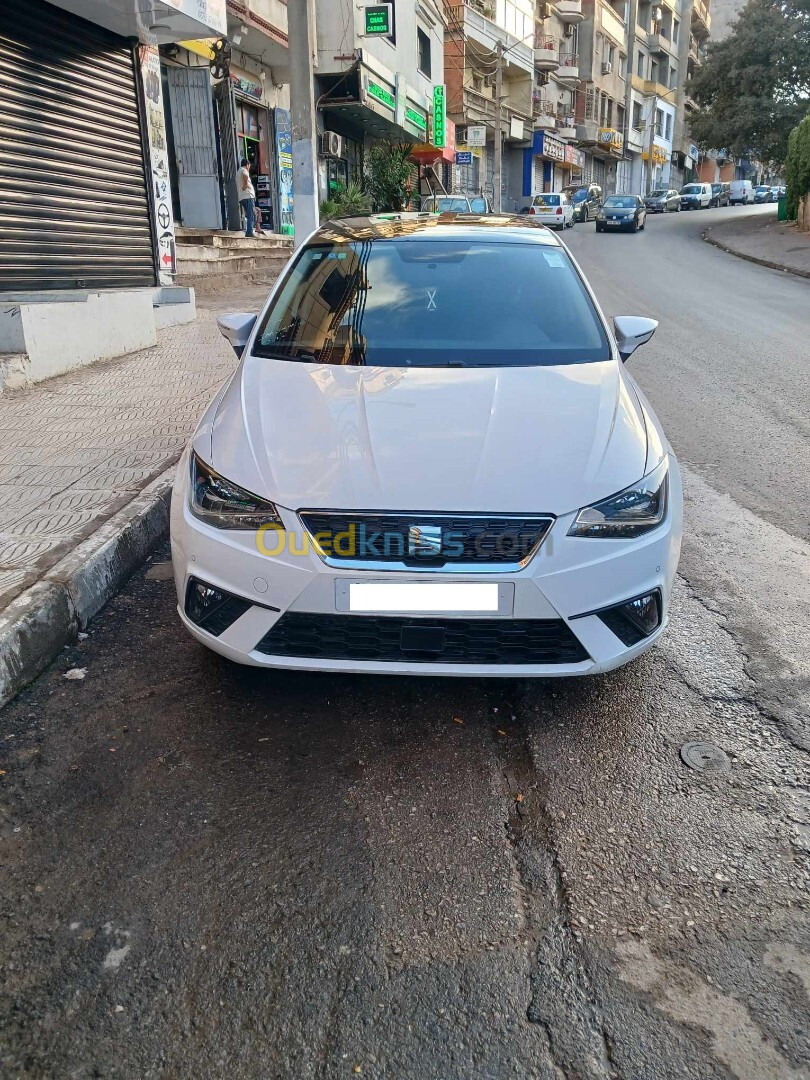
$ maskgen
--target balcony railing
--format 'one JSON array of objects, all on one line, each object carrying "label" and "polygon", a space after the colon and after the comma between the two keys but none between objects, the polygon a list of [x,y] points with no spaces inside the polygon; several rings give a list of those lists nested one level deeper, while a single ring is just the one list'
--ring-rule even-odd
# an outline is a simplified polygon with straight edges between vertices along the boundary
[{"label": "balcony railing", "polygon": [[466,5],[487,18],[495,20],[496,6],[494,0],[465,0]]},{"label": "balcony railing", "polygon": [[561,50],[559,55],[556,76],[559,79],[579,79],[578,64],[578,54],[571,52]]},{"label": "balcony railing", "polygon": [[532,106],[532,113],[533,117],[546,116],[553,118],[556,116],[556,111],[555,104],[549,100],[537,95],[533,95]]},{"label": "balcony railing", "polygon": [[545,71],[549,71],[553,70],[558,66],[559,44],[555,39],[537,35],[534,44],[534,64],[537,69]]}]

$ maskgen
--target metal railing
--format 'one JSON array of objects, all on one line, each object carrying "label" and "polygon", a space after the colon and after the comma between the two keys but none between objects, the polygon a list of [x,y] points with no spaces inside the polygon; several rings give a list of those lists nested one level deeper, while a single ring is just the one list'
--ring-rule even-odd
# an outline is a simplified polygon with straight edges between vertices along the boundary
[{"label": "metal railing", "polygon": [[558,58],[559,66],[563,68],[567,67],[578,68],[578,53],[570,52],[564,50],[560,50]]}]

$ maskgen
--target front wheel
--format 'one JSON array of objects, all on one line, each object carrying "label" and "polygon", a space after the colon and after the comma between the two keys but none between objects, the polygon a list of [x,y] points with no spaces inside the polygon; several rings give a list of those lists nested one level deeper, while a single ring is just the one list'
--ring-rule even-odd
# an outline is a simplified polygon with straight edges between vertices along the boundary
[{"label": "front wheel", "polygon": [[632,228],[633,233],[637,233],[639,230],[639,225],[638,220],[634,220]]}]

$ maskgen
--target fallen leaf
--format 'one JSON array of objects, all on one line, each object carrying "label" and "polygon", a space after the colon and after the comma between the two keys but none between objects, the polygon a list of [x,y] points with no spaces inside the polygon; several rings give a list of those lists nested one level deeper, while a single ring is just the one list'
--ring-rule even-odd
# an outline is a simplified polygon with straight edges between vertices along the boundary
[{"label": "fallen leaf", "polygon": [[524,798],[524,796],[520,793],[519,792],[516,796],[516,802],[518,803],[522,803]]},{"label": "fallen leaf", "polygon": [[453,721],[454,722],[460,725],[464,723],[463,719],[454,716]]},{"label": "fallen leaf", "polygon": [[498,735],[502,736],[506,736],[507,734],[506,730],[501,729],[497,729],[497,731]]},{"label": "fallen leaf", "polygon": [[362,1072],[362,1066],[358,1064],[354,1066],[353,1072],[356,1074],[361,1074]]},{"label": "fallen leaf", "polygon": [[114,747],[110,747],[109,750],[109,752],[116,752],[116,748]]},{"label": "fallen leaf", "polygon": [[87,668],[71,668],[63,674],[63,678],[70,680],[81,680],[85,679]]}]

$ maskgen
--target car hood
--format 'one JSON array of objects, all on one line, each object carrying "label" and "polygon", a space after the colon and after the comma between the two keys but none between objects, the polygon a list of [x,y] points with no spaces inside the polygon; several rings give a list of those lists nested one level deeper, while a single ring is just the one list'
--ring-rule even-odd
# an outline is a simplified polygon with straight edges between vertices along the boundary
[{"label": "car hood", "polygon": [[491,512],[567,512],[618,491],[643,476],[647,445],[644,417],[627,376],[616,361],[552,367],[494,368],[385,368],[318,365],[247,357],[223,396],[213,421],[210,446],[194,445],[204,457],[210,449],[212,466],[228,479],[289,509],[311,508]]},{"label": "car hood", "polygon": [[617,207],[607,206],[602,209],[606,215],[631,216],[635,213],[636,207]]}]

